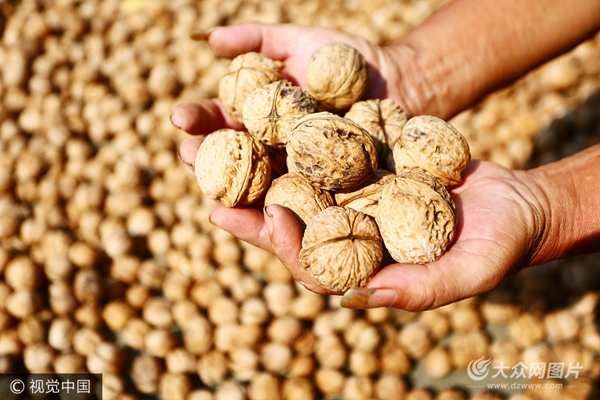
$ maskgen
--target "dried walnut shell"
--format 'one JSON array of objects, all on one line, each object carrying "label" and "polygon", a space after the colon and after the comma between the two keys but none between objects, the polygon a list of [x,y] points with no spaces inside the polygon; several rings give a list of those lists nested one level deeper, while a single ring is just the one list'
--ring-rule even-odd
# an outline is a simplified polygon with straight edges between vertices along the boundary
[{"label": "dried walnut shell", "polygon": [[308,115],[300,119],[290,134],[286,148],[288,156],[288,167],[291,172],[300,172],[318,186],[328,190],[338,191],[352,189],[367,180],[377,168],[378,159],[376,150],[370,135],[361,127],[352,121],[328,112],[321,112]]},{"label": "dried walnut shell", "polygon": [[299,173],[290,172],[283,175],[273,181],[265,197],[265,206],[272,204],[278,204],[287,208],[294,214],[303,227],[319,212],[326,208],[334,205],[333,197],[330,192],[322,190],[314,185],[305,177]]},{"label": "dried walnut shell", "polygon": [[452,186],[461,182],[461,174],[470,161],[470,151],[466,138],[455,128],[447,122],[434,116],[424,115],[411,118],[403,127],[402,134],[393,146],[393,160],[396,172],[409,168],[419,168],[429,173],[438,179],[446,187]]},{"label": "dried walnut shell", "polygon": [[208,135],[201,144],[195,158],[194,167],[198,184],[205,195],[220,202],[227,207],[231,207],[237,204],[249,204],[257,200],[268,189],[271,173],[271,162],[266,148],[262,143],[252,138],[248,133],[231,129],[220,129]]},{"label": "dried walnut shell", "polygon": [[[435,261],[443,254],[454,238],[456,227],[456,217],[454,205],[449,195],[442,195],[431,185],[419,180],[398,176],[383,188],[376,214],[376,220],[386,247],[393,259],[400,263],[425,263]],[[445,191],[444,187],[439,183],[434,185],[439,190]]]},{"label": "dried walnut shell", "polygon": [[280,148],[286,145],[289,132],[301,117],[316,111],[317,104],[313,97],[306,91],[286,80],[280,80],[260,87],[256,89],[245,98],[242,111],[243,122],[249,133],[259,140],[268,145]]},{"label": "dried walnut shell", "polygon": [[402,178],[415,180],[427,185],[437,192],[444,200],[448,202],[454,211],[455,205],[448,191],[441,182],[430,174],[421,170],[413,168],[414,169],[407,169],[399,172],[396,176]]},{"label": "dried walnut shell", "polygon": [[348,208],[333,206],[318,213],[308,224],[306,228],[299,257],[301,263],[307,269],[318,284],[332,291],[341,292],[345,291],[352,287],[361,287],[366,285],[379,268],[383,257],[383,243],[376,224],[370,216]]},{"label": "dried walnut shell", "polygon": [[336,205],[344,207],[348,207],[366,214],[374,218],[382,190],[386,183],[387,183],[395,178],[395,174],[383,169],[378,169],[366,182],[351,191],[343,192],[337,192],[334,194]]},{"label": "dried walnut shell", "polygon": [[369,99],[354,103],[346,113],[345,117],[355,122],[364,128],[371,136],[374,142],[381,160],[386,158],[387,154],[401,135],[404,126],[408,120],[407,116],[403,109],[399,106],[391,99]]},{"label": "dried walnut shell", "polygon": [[341,110],[346,109],[362,98],[367,89],[368,77],[367,62],[361,53],[355,48],[343,42],[335,41],[325,44],[316,50],[309,60],[305,74],[307,86],[313,97],[329,108]]},{"label": "dried walnut shell", "polygon": [[262,86],[282,79],[281,71],[283,66],[283,62],[272,60],[260,53],[254,52],[248,52],[235,57],[231,62],[225,75],[220,79],[218,89],[218,96],[228,114],[240,123],[244,122],[242,113],[244,101],[249,94],[256,89]]}]

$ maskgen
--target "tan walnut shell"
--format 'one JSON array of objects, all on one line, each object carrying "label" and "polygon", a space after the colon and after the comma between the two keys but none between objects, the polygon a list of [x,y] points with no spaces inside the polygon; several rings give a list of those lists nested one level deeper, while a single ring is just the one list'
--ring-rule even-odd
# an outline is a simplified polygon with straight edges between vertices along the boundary
[{"label": "tan walnut shell", "polygon": [[368,79],[368,70],[367,63],[363,55],[355,48],[345,43],[337,41],[332,41],[321,46],[312,54],[307,65],[305,73],[306,83],[309,91],[313,97],[329,108],[340,110],[346,109],[363,97],[367,89]]},{"label": "tan walnut shell", "polygon": [[433,189],[453,207],[454,210],[455,205],[450,194],[446,188],[438,179],[434,177],[430,174],[419,169],[411,168],[399,172],[396,176],[402,178],[415,180],[428,185]]},{"label": "tan walnut shell", "polygon": [[257,88],[247,96],[242,108],[243,122],[249,133],[257,139],[270,146],[281,148],[287,144],[288,134],[299,119],[308,114],[316,112],[317,102],[308,92],[286,80],[280,80]]},{"label": "tan walnut shell", "polygon": [[366,214],[374,218],[382,190],[386,183],[394,179],[396,175],[391,172],[384,169],[377,169],[374,173],[368,180],[351,191],[343,192],[337,192],[333,195],[337,206],[348,207]]},{"label": "tan walnut shell", "polygon": [[320,212],[308,223],[303,237],[302,246],[299,257],[301,264],[307,269],[318,284],[330,290],[337,292],[342,292],[354,287],[364,287],[378,270],[381,264],[383,256],[383,244],[375,221],[367,215],[348,208],[333,206]]},{"label": "tan walnut shell", "polygon": [[408,118],[404,110],[391,99],[371,99],[355,102],[346,113],[345,117],[357,123],[365,129],[372,137],[379,155],[380,161],[385,160],[391,153],[394,144],[400,137],[404,126],[408,120]]},{"label": "tan walnut shell", "polygon": [[404,125],[401,136],[396,142],[393,148],[393,159],[396,172],[409,168],[419,168],[429,173],[438,179],[446,187],[453,186],[461,182],[461,173],[468,165],[471,157],[468,143],[465,137],[451,124],[437,117],[426,115],[420,115],[412,118]]},{"label": "tan walnut shell", "polygon": [[[449,196],[442,195],[428,183],[419,180],[398,176],[383,188],[375,218],[386,248],[394,260],[400,263],[423,263],[432,262],[440,258],[454,239],[457,224],[454,204]],[[439,190],[446,190],[440,183],[434,186]]]},{"label": "tan walnut shell", "polygon": [[307,223],[319,212],[329,207],[334,205],[334,199],[330,192],[318,188],[300,173],[289,172],[273,180],[265,196],[265,206],[273,204],[278,204],[289,209],[298,220],[303,228],[306,227]]},{"label": "tan walnut shell", "polygon": [[282,76],[281,71],[283,66],[283,62],[273,60],[260,53],[254,52],[248,52],[235,57],[231,62],[225,75],[220,79],[218,87],[218,96],[228,114],[238,122],[243,123],[243,117],[242,113],[244,101],[249,94],[257,88],[275,81],[281,80]]},{"label": "tan walnut shell", "polygon": [[376,150],[370,135],[359,125],[347,119],[328,112],[321,112],[307,115],[299,120],[297,124],[290,133],[286,150],[288,157],[287,165],[290,172],[300,172],[318,186],[331,191],[348,190],[358,186],[369,178],[377,168],[378,159]]},{"label": "tan walnut shell", "polygon": [[227,207],[232,207],[238,204],[250,204],[254,202],[265,193],[270,183],[271,169],[271,162],[266,147],[246,132],[238,131],[231,129],[220,129],[206,136],[199,148],[195,158],[194,167],[198,184],[201,190],[206,196],[219,201]]}]

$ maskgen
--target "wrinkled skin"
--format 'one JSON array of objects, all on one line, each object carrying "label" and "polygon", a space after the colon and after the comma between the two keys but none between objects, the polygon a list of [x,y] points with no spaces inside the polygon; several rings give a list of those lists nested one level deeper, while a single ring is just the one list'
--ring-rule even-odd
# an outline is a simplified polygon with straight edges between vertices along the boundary
[{"label": "wrinkled skin", "polygon": [[[422,265],[390,263],[380,270],[366,287],[378,289],[357,305],[361,308],[389,306],[410,310],[430,309],[491,290],[508,274],[530,264],[535,257],[544,230],[544,215],[541,211],[539,188],[525,171],[510,171],[494,163],[474,160],[464,172],[462,184],[451,189],[451,194],[456,204],[459,228],[453,245],[438,261]],[[382,76],[386,76],[390,87],[399,80],[399,67],[384,50],[365,40],[329,29],[286,26],[247,24],[214,31],[208,42],[218,54],[230,58],[243,52],[260,51],[272,58],[284,61],[284,77],[305,88],[302,72],[312,51],[324,42],[331,40],[344,40],[361,50],[369,62],[373,82],[368,97],[397,97],[399,93],[387,92]],[[300,225],[292,214],[280,206],[272,205],[263,211],[261,206],[226,208],[218,204],[210,217],[212,223],[245,241],[275,254],[291,272],[293,277],[309,289],[318,293],[331,293],[315,283],[298,261],[302,235]],[[203,135],[223,127],[244,128],[225,114],[217,99],[202,99],[197,102],[179,105],[173,111],[171,118],[174,125],[194,136]],[[192,137],[181,144],[178,157],[186,164],[192,164],[200,139]],[[245,40],[230,40],[234,36]]]}]

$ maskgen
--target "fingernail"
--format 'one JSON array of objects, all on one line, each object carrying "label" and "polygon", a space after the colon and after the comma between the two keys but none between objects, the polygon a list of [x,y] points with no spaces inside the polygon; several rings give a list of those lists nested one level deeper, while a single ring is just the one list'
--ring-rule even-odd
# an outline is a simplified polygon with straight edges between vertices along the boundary
[{"label": "fingernail", "polygon": [[193,171],[194,171],[194,166],[191,164],[187,163],[182,159],[180,151],[182,150],[180,149],[178,149],[177,154],[178,157],[181,162]]},{"label": "fingernail", "polygon": [[397,301],[397,293],[394,289],[388,288],[380,288],[376,289],[366,288],[351,288],[342,296],[340,304],[342,307],[354,309],[361,309],[383,307],[391,307]]},{"label": "fingernail", "polygon": [[218,27],[211,27],[213,28],[209,28],[200,30],[193,32],[190,34],[190,38],[195,41],[208,41],[211,33],[215,31]]},{"label": "fingernail", "polygon": [[268,206],[264,206],[263,208],[263,212],[265,216],[265,223],[269,232],[270,236],[272,234],[273,230],[273,219],[274,219],[272,214],[268,212]]},{"label": "fingernail", "polygon": [[178,128],[176,129],[181,129],[181,128],[178,124],[173,121],[173,115],[172,113],[169,117],[170,121],[174,127]]}]

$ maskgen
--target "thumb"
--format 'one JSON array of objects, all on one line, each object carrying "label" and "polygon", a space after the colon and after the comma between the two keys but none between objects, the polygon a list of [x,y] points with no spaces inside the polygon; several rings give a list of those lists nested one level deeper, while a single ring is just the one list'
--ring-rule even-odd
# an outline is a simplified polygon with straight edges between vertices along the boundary
[{"label": "thumb", "polygon": [[309,271],[304,268],[299,260],[299,255],[302,245],[302,241],[303,231],[296,217],[288,209],[276,204],[272,204],[264,208],[264,213],[265,223],[269,232],[272,250],[275,255],[291,273],[294,279],[313,292],[322,294],[329,293],[326,289],[317,284],[312,277]]},{"label": "thumb", "polygon": [[349,36],[333,29],[295,24],[278,24],[255,22],[249,22],[239,24],[208,29],[192,33],[191,38],[200,41],[208,41],[213,50],[220,56],[228,58],[233,58],[241,54],[254,51],[259,52],[272,59],[284,61],[301,53],[306,55],[306,59],[318,47],[325,42],[343,37],[347,39]]}]

